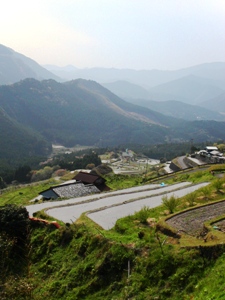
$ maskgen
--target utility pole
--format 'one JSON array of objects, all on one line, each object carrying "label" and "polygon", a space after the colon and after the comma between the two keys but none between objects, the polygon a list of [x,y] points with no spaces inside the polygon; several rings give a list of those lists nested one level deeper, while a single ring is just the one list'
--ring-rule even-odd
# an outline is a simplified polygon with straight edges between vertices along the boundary
[{"label": "utility pole", "polygon": [[128,260],[128,279],[130,275],[130,260]]}]

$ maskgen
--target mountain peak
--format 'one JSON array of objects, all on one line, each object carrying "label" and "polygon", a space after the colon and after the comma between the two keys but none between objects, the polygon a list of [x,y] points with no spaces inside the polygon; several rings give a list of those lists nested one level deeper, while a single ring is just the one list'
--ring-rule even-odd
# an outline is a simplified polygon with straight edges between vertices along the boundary
[{"label": "mountain peak", "polygon": [[59,81],[61,79],[49,71],[45,69],[33,60],[1,44],[0,45],[0,84],[11,84],[17,82],[26,78],[34,78],[40,80],[47,79],[51,78]]}]

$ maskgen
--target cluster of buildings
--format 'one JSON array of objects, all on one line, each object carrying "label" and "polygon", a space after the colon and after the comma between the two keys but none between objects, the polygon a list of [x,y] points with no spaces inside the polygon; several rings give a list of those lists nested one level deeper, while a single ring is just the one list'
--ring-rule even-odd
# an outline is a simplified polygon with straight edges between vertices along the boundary
[{"label": "cluster of buildings", "polygon": [[216,146],[206,146],[204,150],[199,150],[201,151],[196,152],[196,157],[197,157],[202,160],[208,163],[225,163],[225,158],[223,154],[219,150]]}]

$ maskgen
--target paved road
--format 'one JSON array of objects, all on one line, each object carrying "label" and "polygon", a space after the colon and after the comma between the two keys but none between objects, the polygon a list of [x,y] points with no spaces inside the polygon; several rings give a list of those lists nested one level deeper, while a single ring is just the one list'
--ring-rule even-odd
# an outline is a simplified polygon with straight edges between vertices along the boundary
[{"label": "paved road", "polygon": [[52,207],[68,205],[75,204],[81,202],[88,201],[92,201],[103,198],[109,197],[109,196],[122,194],[135,193],[146,190],[155,189],[159,188],[161,186],[158,184],[149,184],[147,185],[134,187],[116,191],[86,196],[73,198],[67,200],[59,201],[48,201],[44,203],[31,205],[27,206],[26,207],[28,211],[30,216],[35,212],[48,208]]},{"label": "paved road", "polygon": [[[115,224],[117,220],[123,217],[134,214],[135,212],[140,210],[145,206],[149,207],[151,208],[156,207],[162,204],[162,195],[157,195],[159,196],[154,196],[128,203],[123,204],[109,208],[107,208],[101,211],[90,213],[88,213],[88,217],[105,229],[111,229]],[[180,190],[174,191],[167,193],[168,198],[169,197],[173,195],[179,198],[200,188],[201,187],[205,186],[209,183],[202,183],[197,185],[185,188]]]},{"label": "paved road", "polygon": [[177,189],[182,188],[190,184],[189,182],[183,182],[178,184],[162,187],[156,189],[126,194],[110,196],[105,195],[105,197],[94,201],[82,203],[70,206],[53,208],[46,210],[49,215],[66,223],[66,222],[71,223],[75,221],[79,218],[82,213],[98,209],[105,209],[113,205],[123,204],[128,201],[152,196],[161,193],[161,194],[170,192]]},{"label": "paved road", "polygon": [[[46,202],[40,204],[30,205],[26,207],[31,217],[34,212],[45,209],[49,215],[66,223],[71,223],[77,220],[83,212],[89,212],[88,216],[105,229],[109,229],[113,227],[118,219],[133,213],[139,210],[144,206],[155,207],[161,204],[163,194],[167,194],[169,196],[173,194],[178,197],[181,197],[207,184],[206,182],[192,187],[188,181],[168,186],[162,186],[158,184],[153,184],[126,189],[108,193],[98,194],[61,201]],[[127,202],[131,200],[135,202]]]}]

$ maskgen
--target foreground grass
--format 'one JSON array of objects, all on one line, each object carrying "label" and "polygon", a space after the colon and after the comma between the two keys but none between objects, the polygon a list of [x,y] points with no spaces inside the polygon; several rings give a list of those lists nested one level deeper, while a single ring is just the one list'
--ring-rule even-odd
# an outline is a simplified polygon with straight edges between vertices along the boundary
[{"label": "foreground grass", "polygon": [[[190,244],[182,248],[179,239],[166,235],[157,230],[156,224],[168,214],[167,207],[162,205],[153,209],[145,208],[131,216],[118,220],[113,230],[105,231],[84,215],[73,225],[63,225],[59,230],[51,226],[39,225],[31,226],[29,245],[20,260],[24,264],[20,272],[16,271],[13,256],[8,256],[6,262],[4,253],[12,253],[9,242],[7,250],[0,246],[1,261],[0,284],[0,296],[1,300],[12,299],[56,299],[77,300],[82,299],[131,300],[162,299],[187,300],[224,299],[225,289],[225,275],[223,271],[225,266],[225,239],[222,234],[219,245],[212,247],[190,247]],[[206,188],[201,189],[194,193],[194,197],[189,196],[181,198],[173,211],[177,212],[202,204],[223,199],[225,190],[224,178],[218,179],[207,171],[201,173],[191,173],[184,179],[185,174],[177,175],[170,183],[187,180],[196,182],[205,181],[211,181],[210,185]],[[134,179],[127,178],[127,182],[120,183],[121,179],[112,181],[112,186],[128,186]]]},{"label": "foreground grass", "polygon": [[108,231],[100,230],[93,222],[85,220],[84,215],[77,224],[56,229],[51,226],[36,226],[31,228],[29,248],[21,261],[24,261],[23,271],[19,273],[12,272],[16,263],[9,262],[5,273],[0,273],[1,287],[0,293],[1,299],[64,299],[68,300],[89,299],[123,300],[134,299],[139,300],[152,299],[173,299],[177,300],[184,299],[223,299],[225,275],[223,271],[225,265],[224,246],[217,249],[202,251],[198,248],[188,249],[180,248],[179,241],[156,231],[154,224],[150,224],[146,220],[149,216],[159,218],[163,208],[153,210],[147,209],[118,221],[114,229]]}]

